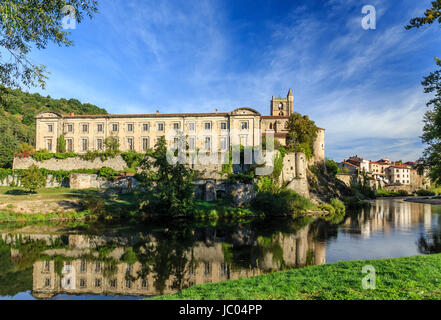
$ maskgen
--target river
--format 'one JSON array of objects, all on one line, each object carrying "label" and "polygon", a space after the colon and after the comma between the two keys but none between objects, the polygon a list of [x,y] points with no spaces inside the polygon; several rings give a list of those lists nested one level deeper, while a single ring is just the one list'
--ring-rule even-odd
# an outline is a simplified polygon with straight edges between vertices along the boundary
[{"label": "river", "polygon": [[258,220],[240,224],[208,226],[191,224],[182,220],[172,223],[156,222],[149,225],[140,225],[133,220],[120,224],[110,224],[78,222],[74,223],[18,224],[0,224],[0,300],[47,299],[69,300],[80,299],[138,299],[177,292],[184,288],[203,283],[216,282],[253,276],[265,273],[347,260],[359,260],[400,257],[441,252],[441,206],[407,202],[395,199],[373,201],[364,209],[349,212],[343,220],[333,222],[307,217],[295,220],[277,219]]}]

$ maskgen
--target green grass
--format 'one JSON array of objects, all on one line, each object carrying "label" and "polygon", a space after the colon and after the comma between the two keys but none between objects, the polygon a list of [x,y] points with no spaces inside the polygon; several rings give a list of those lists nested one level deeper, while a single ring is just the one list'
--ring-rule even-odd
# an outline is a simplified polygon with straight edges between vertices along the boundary
[{"label": "green grass", "polygon": [[[91,208],[82,206],[74,207],[71,209],[64,209],[59,206],[55,206],[55,204],[63,204],[64,201],[77,204],[86,204],[91,198],[98,199],[101,203],[107,214],[114,214],[121,216],[128,214],[138,208],[138,202],[136,194],[132,193],[124,194],[116,194],[106,193],[101,190],[95,189],[77,190],[65,188],[46,188],[40,189],[34,194],[30,194],[23,189],[19,188],[5,187],[0,187],[0,203],[5,205],[0,210],[0,222],[42,221],[71,220],[90,218],[96,214]],[[42,212],[34,212],[37,210],[30,210],[36,207]],[[22,209],[18,210],[19,206]]]},{"label": "green grass", "polygon": [[95,218],[89,211],[75,212],[76,211],[61,213],[34,214],[15,213],[8,211],[0,211],[0,223],[19,222],[39,222],[62,221],[73,221],[91,219]]},{"label": "green grass", "polygon": [[[441,299],[441,255],[432,255],[380,260],[343,262],[299,269],[220,283],[206,284],[185,289],[179,294],[157,297],[155,298],[161,300],[302,300],[356,300],[360,299],[377,300],[390,300],[409,299],[413,300],[428,299]],[[376,270],[376,290],[363,290],[362,285],[362,279],[367,275],[362,273],[362,268],[367,265],[373,265]]]}]

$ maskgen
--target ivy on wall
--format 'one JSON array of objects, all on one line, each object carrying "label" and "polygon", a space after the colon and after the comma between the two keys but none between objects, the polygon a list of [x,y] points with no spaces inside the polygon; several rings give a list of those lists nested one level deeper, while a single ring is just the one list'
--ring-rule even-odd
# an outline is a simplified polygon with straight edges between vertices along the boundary
[{"label": "ivy on wall", "polygon": [[[40,170],[44,177],[47,179],[51,176],[51,181],[61,183],[67,179],[73,174],[95,174],[100,177],[110,180],[115,179],[118,175],[128,173],[128,171],[117,171],[111,168],[105,167],[99,169],[84,169],[67,171],[61,170],[55,171],[42,168]],[[24,173],[30,171],[26,169],[22,170],[4,169],[0,168],[0,182],[4,183],[8,177],[12,177],[19,183]]]}]

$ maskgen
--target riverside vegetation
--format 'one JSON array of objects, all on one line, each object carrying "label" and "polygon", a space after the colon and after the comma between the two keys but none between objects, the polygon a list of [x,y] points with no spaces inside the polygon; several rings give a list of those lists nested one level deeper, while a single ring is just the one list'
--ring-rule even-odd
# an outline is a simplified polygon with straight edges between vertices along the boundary
[{"label": "riverside vegetation", "polygon": [[[224,220],[236,220],[259,217],[272,216],[295,216],[312,213],[319,215],[344,215],[346,206],[337,198],[331,198],[328,203],[316,204],[279,184],[279,179],[282,169],[283,161],[276,161],[276,167],[272,176],[256,179],[249,173],[234,174],[230,173],[227,180],[231,183],[244,180],[256,181],[255,186],[256,197],[252,203],[244,207],[235,207],[231,205],[231,199],[227,198],[210,203],[195,199],[193,182],[198,176],[198,172],[178,163],[170,165],[167,160],[167,151],[165,138],[160,138],[154,149],[143,155],[131,152],[122,155],[130,167],[127,171],[136,172],[136,167],[142,170],[135,175],[141,186],[130,193],[133,201],[130,205],[130,210],[120,210],[119,206],[114,204],[108,205],[108,192],[92,192],[81,194],[81,210],[87,212],[82,218],[96,216],[106,220],[112,220],[127,217],[150,218],[171,217],[211,221]],[[9,174],[17,177],[19,183],[25,187],[25,191],[32,193],[42,187],[49,176],[60,182],[67,178],[73,173],[93,173],[108,179],[115,179],[120,173],[108,168],[97,170],[51,171],[34,167],[27,170],[0,169],[0,179],[5,179]],[[26,219],[23,215],[17,217],[15,208],[5,208],[1,210],[11,213],[7,219],[3,213],[3,220]],[[55,156],[43,151],[31,156],[43,160]],[[112,151],[117,153],[118,148],[116,144]],[[26,181],[34,182],[29,185]],[[98,158],[101,154],[94,154]],[[14,193],[14,189],[7,191]],[[29,201],[33,195],[29,194]]]},{"label": "riverside vegetation", "polygon": [[[220,283],[199,285],[186,289],[176,295],[163,296],[154,298],[160,300],[263,300],[376,300],[396,300],[400,299],[407,300],[440,299],[441,293],[439,286],[439,280],[441,276],[441,255],[418,256],[392,259],[360,261],[340,262],[333,264],[314,266],[298,269]],[[375,290],[364,290],[362,286],[362,280],[367,275],[360,272],[365,265],[372,265],[377,271]]]}]

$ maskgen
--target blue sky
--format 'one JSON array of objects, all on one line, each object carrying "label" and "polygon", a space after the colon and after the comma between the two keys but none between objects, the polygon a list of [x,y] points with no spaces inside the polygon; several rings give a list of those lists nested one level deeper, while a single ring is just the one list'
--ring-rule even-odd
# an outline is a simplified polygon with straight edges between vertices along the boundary
[{"label": "blue sky", "polygon": [[[422,92],[421,79],[435,68],[434,57],[440,54],[441,28],[437,25],[407,32],[404,27],[412,17],[421,15],[430,5],[430,0],[365,0],[297,0],[202,0],[198,1],[164,0],[158,1],[100,0],[99,12],[93,20],[86,20],[71,32],[76,46],[69,48],[52,46],[43,51],[33,51],[32,58],[34,62],[46,64],[51,73],[46,90],[30,89],[54,97],[76,98],[105,108],[111,113],[197,112],[230,111],[238,107],[251,107],[268,115],[271,96],[286,96],[289,88],[293,88],[295,99],[295,111],[309,115],[320,126],[326,128],[327,157],[340,161],[353,153],[374,160],[384,157],[406,160],[418,159],[424,147],[420,142],[425,104],[429,97]],[[377,12],[377,30],[364,30],[361,25],[363,5],[374,5]]]}]

